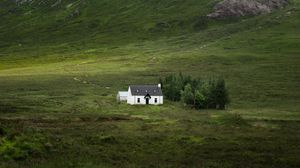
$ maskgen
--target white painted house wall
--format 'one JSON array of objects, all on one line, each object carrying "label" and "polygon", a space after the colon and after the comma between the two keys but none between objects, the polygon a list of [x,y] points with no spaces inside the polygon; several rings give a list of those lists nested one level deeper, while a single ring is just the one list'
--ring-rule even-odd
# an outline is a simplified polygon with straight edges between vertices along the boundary
[{"label": "white painted house wall", "polygon": [[128,90],[127,104],[134,104],[135,100],[134,95],[133,97],[131,93],[130,86]]},{"label": "white painted house wall", "polygon": [[[145,96],[133,96],[131,93],[130,87],[129,86],[128,92],[127,103],[133,105],[145,105],[146,103],[146,101]],[[164,104],[163,103],[163,96],[151,96],[151,99],[149,100],[149,104],[156,105]],[[155,98],[158,101],[156,102],[155,103]],[[140,100],[138,103],[138,99]]]}]

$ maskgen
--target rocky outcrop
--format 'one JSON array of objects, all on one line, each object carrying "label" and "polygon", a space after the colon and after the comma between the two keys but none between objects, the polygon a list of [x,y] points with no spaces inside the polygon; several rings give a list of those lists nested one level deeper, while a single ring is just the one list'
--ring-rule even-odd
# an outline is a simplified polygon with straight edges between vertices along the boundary
[{"label": "rocky outcrop", "polygon": [[256,15],[268,13],[272,12],[275,9],[281,8],[287,5],[288,4],[288,0],[223,0],[215,5],[214,9],[215,11],[207,16],[210,18],[216,18],[237,17],[253,15]]}]

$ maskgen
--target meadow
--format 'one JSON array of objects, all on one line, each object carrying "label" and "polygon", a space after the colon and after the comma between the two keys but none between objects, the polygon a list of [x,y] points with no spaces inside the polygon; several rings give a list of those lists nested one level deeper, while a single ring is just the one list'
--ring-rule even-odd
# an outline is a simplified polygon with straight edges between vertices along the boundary
[{"label": "meadow", "polygon": [[[8,149],[12,149],[0,158],[0,167],[88,167],[197,167],[212,168],[217,167],[270,168],[300,167],[300,161],[300,33],[300,4],[295,0],[287,8],[265,15],[237,19],[201,21],[202,16],[211,11],[214,2],[209,0],[167,1],[140,1],[136,0],[124,1],[114,0],[92,1],[70,1],[63,1],[58,8],[47,8],[47,4],[37,7],[22,6],[13,13],[4,13],[13,5],[7,2],[5,7],[0,7],[0,135],[3,141],[0,145],[0,153]],[[226,80],[230,95],[231,103],[226,110],[196,110],[185,107],[179,102],[165,101],[163,106],[130,106],[116,101],[117,90],[127,90],[129,84],[156,84],[159,78],[178,72],[204,79],[221,76]],[[73,12],[80,8],[80,15],[75,17]],[[205,22],[204,26],[197,27],[200,18],[200,23]],[[10,147],[5,149],[3,143]]]}]

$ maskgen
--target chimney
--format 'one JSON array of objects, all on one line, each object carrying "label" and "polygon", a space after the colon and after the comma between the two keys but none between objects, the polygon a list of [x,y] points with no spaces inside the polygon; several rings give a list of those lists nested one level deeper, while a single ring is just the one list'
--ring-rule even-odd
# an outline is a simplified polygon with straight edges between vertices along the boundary
[{"label": "chimney", "polygon": [[161,88],[161,84],[159,82],[158,87]]}]

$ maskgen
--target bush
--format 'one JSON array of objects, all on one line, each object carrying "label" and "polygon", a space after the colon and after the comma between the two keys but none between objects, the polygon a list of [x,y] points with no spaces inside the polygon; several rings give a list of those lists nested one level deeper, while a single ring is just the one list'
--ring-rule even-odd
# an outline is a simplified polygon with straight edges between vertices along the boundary
[{"label": "bush", "polygon": [[42,144],[42,138],[39,138],[41,137],[35,135],[28,137],[22,134],[22,135],[12,138],[4,137],[0,139],[0,155],[3,159],[8,160],[22,160],[26,159],[31,156],[39,154],[41,154],[44,149],[44,147]]},{"label": "bush", "polygon": [[9,160],[13,159],[15,160],[19,160],[24,159],[29,156],[28,155],[27,153],[16,146],[16,142],[8,140],[4,138],[5,139],[2,139],[0,146],[0,154],[4,159]]}]

